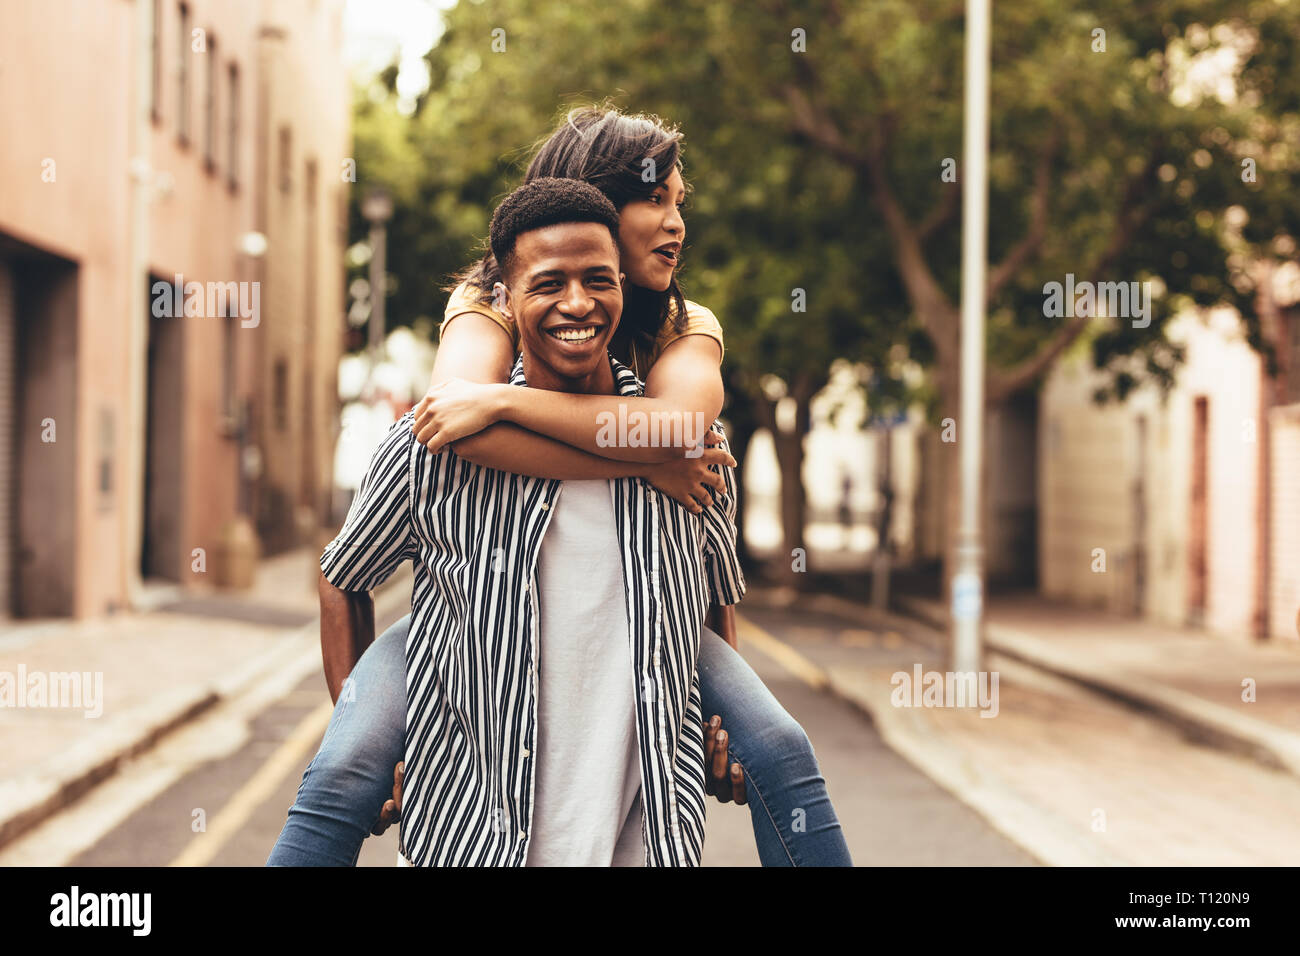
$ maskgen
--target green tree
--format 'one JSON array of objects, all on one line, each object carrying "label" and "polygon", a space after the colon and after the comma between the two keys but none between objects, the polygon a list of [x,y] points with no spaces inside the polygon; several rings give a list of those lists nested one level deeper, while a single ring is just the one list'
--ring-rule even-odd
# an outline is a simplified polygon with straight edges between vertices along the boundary
[{"label": "green tree", "polygon": [[[1244,263],[1270,254],[1274,238],[1296,232],[1296,46],[1300,14],[1295,4],[1198,2],[1068,3],[1023,1],[995,5],[993,23],[987,362],[986,400],[992,406],[1037,383],[1066,348],[1087,332],[1095,365],[1112,373],[1102,397],[1122,397],[1144,379],[1169,385],[1182,353],[1166,337],[1167,319],[1183,305],[1231,304],[1245,317],[1253,345],[1265,348],[1254,307],[1255,288]],[[889,235],[888,263],[900,280],[911,316],[931,344],[938,415],[957,418],[960,167],[953,183],[940,175],[946,160],[960,160],[963,4],[886,2],[849,5],[830,0],[810,11],[779,2],[761,5],[773,20],[809,24],[807,52],[766,73],[762,99],[781,103],[787,127],[826,152],[851,173]],[[1150,324],[1045,315],[1043,288],[1069,273],[1094,281],[1152,281],[1168,291],[1154,303]],[[1222,99],[1196,87],[1191,65],[1234,50],[1241,53]],[[731,44],[737,62],[730,72],[757,75],[759,33]],[[946,452],[949,531],[956,525],[956,453],[951,444]],[[1259,167],[1253,182],[1242,167],[1247,159]]]}]

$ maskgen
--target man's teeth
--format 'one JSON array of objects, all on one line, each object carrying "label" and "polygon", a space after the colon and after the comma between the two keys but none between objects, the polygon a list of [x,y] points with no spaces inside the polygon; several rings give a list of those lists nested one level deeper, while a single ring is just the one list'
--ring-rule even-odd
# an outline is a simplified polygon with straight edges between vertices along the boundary
[{"label": "man's teeth", "polygon": [[563,341],[580,342],[586,341],[594,337],[596,330],[595,328],[588,328],[584,329],[559,329],[551,330],[550,334]]}]

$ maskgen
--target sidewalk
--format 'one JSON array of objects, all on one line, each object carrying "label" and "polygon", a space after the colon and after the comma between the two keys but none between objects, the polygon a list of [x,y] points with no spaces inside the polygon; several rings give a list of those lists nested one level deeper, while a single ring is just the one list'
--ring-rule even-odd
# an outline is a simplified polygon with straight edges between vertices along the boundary
[{"label": "sidewalk", "polygon": [[[1065,605],[1032,594],[990,598],[986,606],[985,648],[1068,679],[1168,720],[1197,741],[1249,757],[1269,767],[1300,775],[1300,641],[1274,640],[1265,643],[1221,637]],[[943,608],[934,600],[903,598],[897,602],[907,613],[944,630]],[[1254,701],[1242,700],[1247,680],[1254,682]]]},{"label": "sidewalk", "polygon": [[[154,610],[82,621],[53,620],[22,623],[0,630],[0,674],[17,683],[20,676],[56,687],[57,675],[76,674],[70,706],[52,706],[32,700],[0,707],[0,847],[112,776],[123,762],[151,748],[164,736],[253,683],[309,657],[319,646],[313,553],[303,549],[263,561],[254,587],[245,593],[191,592],[164,596]],[[406,600],[405,575],[390,582],[380,606]]]},{"label": "sidewalk", "polygon": [[[983,668],[1000,674],[995,720],[973,707],[900,705],[894,695],[897,675],[947,669],[946,634],[895,614],[878,615],[862,604],[828,595],[808,595],[794,607],[765,605],[762,593],[750,592],[738,626],[742,643],[778,659],[807,683],[823,686],[869,715],[886,743],[1040,861],[1052,865],[1249,865],[1294,865],[1300,850],[1300,776],[1241,754],[1248,737],[1228,749],[1208,745],[1209,730],[1262,733],[1271,744],[1286,743],[1291,732],[1264,719],[1285,719],[1284,696],[1294,701],[1294,649],[1240,645],[1180,632],[1145,635],[1143,624],[1075,611],[1039,601],[994,602]],[[1260,693],[1273,699],[1261,718],[1240,714],[1224,701],[1243,673],[1257,678]],[[1087,650],[1086,680],[1058,677]],[[1148,706],[1150,700],[1176,701],[1180,716]],[[1197,719],[1198,738],[1189,741],[1187,712]],[[1164,666],[1162,654],[1175,654],[1178,665]],[[1238,718],[1219,725],[1224,710]],[[1017,659],[993,646],[1012,647]],[[1197,673],[1207,662],[1219,670]],[[1052,667],[1023,662],[1035,657]]]}]

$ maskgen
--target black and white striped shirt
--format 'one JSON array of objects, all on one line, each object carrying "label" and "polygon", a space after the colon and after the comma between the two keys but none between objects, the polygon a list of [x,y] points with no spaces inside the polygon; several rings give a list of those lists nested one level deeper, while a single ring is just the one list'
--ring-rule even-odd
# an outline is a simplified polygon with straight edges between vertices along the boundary
[{"label": "black and white striped shirt", "polygon": [[[415,442],[410,412],[394,425],[376,452],[340,533],[321,556],[321,568],[332,585],[351,592],[373,589],[408,559],[414,562],[412,618],[406,649],[407,721],[402,836],[408,858],[417,865],[523,865],[527,857],[537,743],[538,625],[537,565],[540,546],[561,481],[521,476],[471,464],[447,449],[433,455]],[[702,622],[710,603],[737,604],[745,589],[735,550],[735,486],[733,470],[722,468],[727,490],[702,515],[694,515],[638,478],[610,480],[628,609],[642,783],[643,831],[647,865],[699,865],[704,835],[705,789],[702,718],[696,667]],[[643,387],[631,371],[611,359],[619,395],[640,396]],[[525,386],[521,358],[509,381]]]}]

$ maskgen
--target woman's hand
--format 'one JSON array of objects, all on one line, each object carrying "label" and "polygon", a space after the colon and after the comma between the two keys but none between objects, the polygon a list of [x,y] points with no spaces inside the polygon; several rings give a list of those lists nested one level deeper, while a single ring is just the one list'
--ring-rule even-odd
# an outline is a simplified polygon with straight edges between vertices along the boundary
[{"label": "woman's hand", "polygon": [[674,458],[666,462],[647,466],[644,475],[645,479],[658,490],[677,501],[694,514],[698,514],[713,503],[712,489],[725,493],[726,484],[722,476],[709,468],[713,465],[735,467],[737,463],[729,453],[715,446],[721,441],[721,437],[711,429],[705,434],[703,451],[699,456]]},{"label": "woman's hand", "polygon": [[437,452],[454,441],[477,433],[498,421],[503,405],[501,389],[509,386],[476,383],[457,378],[453,378],[431,387],[415,408],[415,419],[412,426],[417,441],[431,452]]}]

